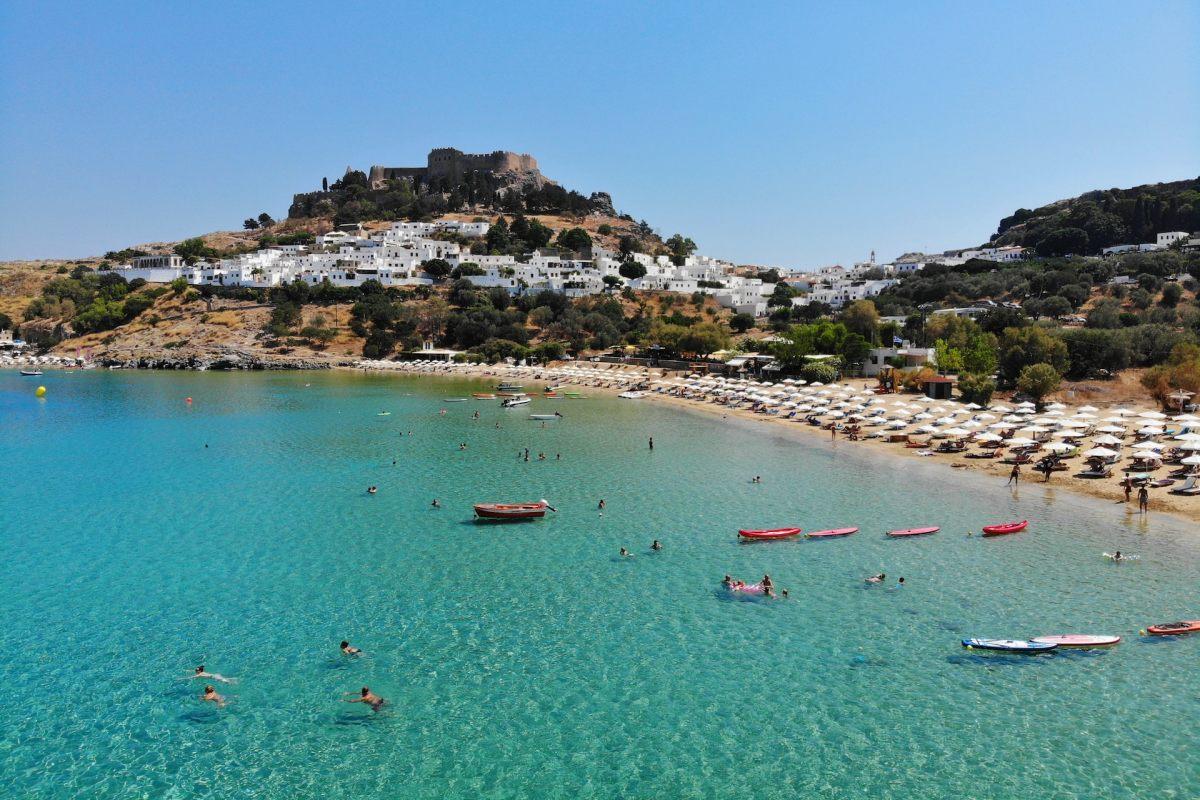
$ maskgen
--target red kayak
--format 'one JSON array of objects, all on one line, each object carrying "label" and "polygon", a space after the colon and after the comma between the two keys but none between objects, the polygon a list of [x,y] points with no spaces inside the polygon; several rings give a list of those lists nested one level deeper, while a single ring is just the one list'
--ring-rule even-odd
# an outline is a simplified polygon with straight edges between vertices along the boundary
[{"label": "red kayak", "polygon": [[809,538],[828,538],[839,537],[849,535],[858,531],[859,527],[848,527],[844,528],[833,529],[811,532],[805,535]]},{"label": "red kayak", "polygon": [[922,527],[906,529],[892,530],[887,532],[887,536],[892,537],[900,537],[917,536],[931,534],[940,530],[940,526],[931,526],[927,527]]},{"label": "red kayak", "polygon": [[764,540],[781,539],[793,537],[801,533],[802,529],[798,527],[787,527],[789,528],[746,530],[739,530],[739,535],[747,539]]},{"label": "red kayak", "polygon": [[1028,520],[1017,522],[1012,522],[996,525],[984,526],[982,529],[984,536],[993,536],[1009,534],[1024,531],[1028,525]]},{"label": "red kayak", "polygon": [[516,520],[540,518],[544,517],[549,506],[544,500],[536,503],[507,504],[497,503],[475,504],[474,509],[475,515],[480,518],[498,520]]},{"label": "red kayak", "polygon": [[1184,621],[1169,623],[1153,626],[1149,626],[1146,630],[1147,634],[1154,636],[1159,636],[1178,635],[1200,631],[1200,620],[1189,620]]}]

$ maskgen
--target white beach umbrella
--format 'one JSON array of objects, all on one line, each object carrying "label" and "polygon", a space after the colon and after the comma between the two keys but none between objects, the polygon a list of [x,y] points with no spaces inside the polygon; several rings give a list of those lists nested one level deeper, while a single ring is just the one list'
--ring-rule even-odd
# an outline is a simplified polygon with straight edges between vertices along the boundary
[{"label": "white beach umbrella", "polygon": [[1126,433],[1126,429],[1115,425],[1107,425],[1096,428],[1098,432],[1113,434],[1119,433],[1122,434]]},{"label": "white beach umbrella", "polygon": [[1054,402],[1045,406],[1049,410],[1061,410],[1067,408],[1064,404],[1058,402]]},{"label": "white beach umbrella", "polygon": [[1019,447],[1028,446],[1036,444],[1038,443],[1034,440],[1022,437],[1015,437],[1007,441],[1012,446]]},{"label": "white beach umbrella", "polygon": [[1180,464],[1193,465],[1200,465],[1200,454],[1196,454],[1187,457],[1181,460]]},{"label": "white beach umbrella", "polygon": [[1120,408],[1112,409],[1111,412],[1112,414],[1120,416],[1129,416],[1135,413],[1132,409],[1122,407]]},{"label": "white beach umbrella", "polygon": [[[1098,410],[1096,407],[1089,405],[1078,407],[1077,411],[1088,412],[1094,412]],[[1058,403],[1054,405],[1059,405]]]},{"label": "white beach umbrella", "polygon": [[1190,440],[1179,445],[1178,449],[1186,451],[1200,451],[1200,441]]},{"label": "white beach umbrella", "polygon": [[946,435],[951,436],[962,436],[969,435],[970,431],[959,427],[953,427],[947,429],[943,431]]},{"label": "white beach umbrella", "polygon": [[1139,435],[1149,436],[1160,435],[1165,432],[1163,428],[1155,426],[1146,426],[1138,430]]},{"label": "white beach umbrella", "polygon": [[1107,458],[1119,455],[1116,451],[1101,447],[1097,447],[1082,453],[1086,457],[1096,457]]},{"label": "white beach umbrella", "polygon": [[1133,453],[1133,458],[1143,460],[1157,460],[1161,458],[1160,454],[1149,450],[1143,450]]},{"label": "white beach umbrella", "polygon": [[1145,411],[1147,412],[1142,412],[1137,415],[1140,418],[1157,420],[1166,418],[1166,415],[1159,412],[1151,411]]},{"label": "white beach umbrella", "polygon": [[980,434],[975,437],[977,441],[986,442],[993,442],[1002,441],[1002,437],[994,433],[986,432]]},{"label": "white beach umbrella", "polygon": [[1122,441],[1118,438],[1108,434],[1093,438],[1093,442],[1100,444],[1120,445]]},{"label": "white beach umbrella", "polygon": [[1133,448],[1139,450],[1159,450],[1163,449],[1164,445],[1160,443],[1152,441],[1143,441],[1132,445]]},{"label": "white beach umbrella", "polygon": [[1068,444],[1061,442],[1056,442],[1046,445],[1045,447],[1048,451],[1059,453],[1064,452],[1068,452],[1074,449],[1073,445]]}]

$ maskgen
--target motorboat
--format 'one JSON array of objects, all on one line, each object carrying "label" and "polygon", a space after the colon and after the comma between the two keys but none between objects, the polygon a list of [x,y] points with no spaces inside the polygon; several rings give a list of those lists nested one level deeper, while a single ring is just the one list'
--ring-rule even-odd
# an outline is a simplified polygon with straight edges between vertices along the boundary
[{"label": "motorboat", "polygon": [[617,394],[618,398],[625,399],[642,399],[645,395],[645,393],[640,391],[627,391]]},{"label": "motorboat", "polygon": [[514,396],[503,400],[501,404],[502,408],[510,408],[525,405],[531,403],[531,399],[526,396]]}]

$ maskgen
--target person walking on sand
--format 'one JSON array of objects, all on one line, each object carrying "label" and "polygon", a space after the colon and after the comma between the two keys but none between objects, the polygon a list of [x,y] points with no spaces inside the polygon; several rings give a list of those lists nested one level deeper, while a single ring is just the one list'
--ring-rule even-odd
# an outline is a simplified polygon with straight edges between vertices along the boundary
[{"label": "person walking on sand", "polygon": [[1139,512],[1145,514],[1148,510],[1148,505],[1149,493],[1147,487],[1144,485],[1138,489],[1138,502]]},{"label": "person walking on sand", "polygon": [[1008,483],[1005,485],[1019,485],[1020,471],[1020,464],[1014,464],[1010,473]]},{"label": "person walking on sand", "polygon": [[1122,482],[1124,493],[1124,502],[1127,503],[1131,500],[1132,486],[1132,480],[1127,476]]}]

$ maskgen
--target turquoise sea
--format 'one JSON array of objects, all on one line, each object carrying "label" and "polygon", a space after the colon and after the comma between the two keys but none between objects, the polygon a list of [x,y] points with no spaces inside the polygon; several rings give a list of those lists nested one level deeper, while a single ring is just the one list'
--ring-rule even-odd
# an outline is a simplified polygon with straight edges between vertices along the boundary
[{"label": "turquoise sea", "polygon": [[[442,402],[483,388],[483,383],[340,373],[92,373],[0,374],[0,677],[0,795],[17,798],[757,798],[1194,798],[1200,795],[1200,636],[1147,640],[1137,633],[1146,624],[1200,617],[1200,530],[1162,514],[1143,522],[1120,507],[1030,485],[1011,492],[1001,482],[817,437],[780,435],[753,423],[611,398],[535,401],[532,407],[501,411],[495,401]],[[970,653],[959,646],[961,637],[1020,637],[1063,632],[1117,633],[1127,638],[1115,649],[1021,658]],[[529,525],[481,526],[471,523],[472,502],[545,497],[560,511]],[[738,544],[735,529],[793,524],[810,529],[858,524],[861,533],[839,540]],[[754,581],[767,571],[792,598],[773,602],[732,600],[717,590],[724,573]],[[199,701],[200,681],[179,680],[200,663],[239,682],[218,687],[231,701],[223,710]],[[981,523],[1031,518],[1030,532],[994,540],[965,536]],[[380,714],[338,700],[365,684],[389,701]],[[893,542],[884,528],[942,524],[935,536]],[[556,409],[566,418],[543,427],[526,416]],[[1117,566],[1100,555],[1118,549],[1141,557]],[[339,655],[343,637],[366,651],[358,660]],[[890,587],[866,587],[862,577],[885,570]]]}]

